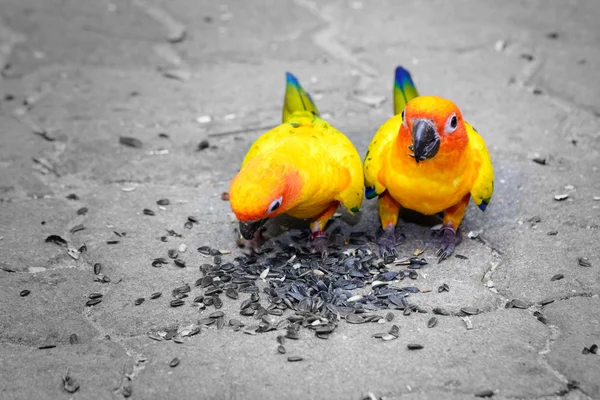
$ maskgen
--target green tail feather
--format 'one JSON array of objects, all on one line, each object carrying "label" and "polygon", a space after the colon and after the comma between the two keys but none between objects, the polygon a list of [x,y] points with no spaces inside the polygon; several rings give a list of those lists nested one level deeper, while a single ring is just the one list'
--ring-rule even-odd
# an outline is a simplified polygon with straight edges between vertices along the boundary
[{"label": "green tail feather", "polygon": [[419,96],[419,95],[409,72],[401,66],[398,66],[395,71],[394,91],[394,114],[396,115],[401,113],[404,109],[407,103],[414,98]]},{"label": "green tail feather", "polygon": [[289,120],[294,112],[301,111],[306,111],[310,112],[314,115],[319,115],[319,111],[313,102],[310,96],[302,87],[295,76],[288,72],[286,72],[286,90],[283,111],[282,121],[285,122]]}]

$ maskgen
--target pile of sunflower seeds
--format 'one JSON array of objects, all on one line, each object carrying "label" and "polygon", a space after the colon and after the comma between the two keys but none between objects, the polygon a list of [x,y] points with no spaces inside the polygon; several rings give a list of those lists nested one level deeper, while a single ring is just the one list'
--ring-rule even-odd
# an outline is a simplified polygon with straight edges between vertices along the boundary
[{"label": "pile of sunflower seeds", "polygon": [[[392,312],[386,316],[375,314],[376,311],[393,309],[403,311],[404,316],[414,312],[427,312],[407,302],[409,294],[421,292],[413,283],[418,277],[417,269],[428,263],[423,258],[413,257],[387,265],[369,249],[367,235],[361,231],[352,233],[349,240],[342,237],[339,228],[331,233],[331,242],[344,242],[344,246],[333,244],[327,257],[311,253],[306,245],[309,233],[303,232],[291,237],[292,242],[285,244],[278,240],[264,246],[260,253],[238,256],[231,262],[224,262],[221,252],[208,246],[202,246],[197,249],[201,255],[213,261],[200,265],[201,276],[195,281],[194,286],[203,289],[203,294],[193,297],[192,304],[202,311],[210,307],[220,309],[223,304],[222,295],[234,300],[239,298],[239,293],[248,293],[249,297],[240,304],[240,316],[253,318],[258,322],[249,326],[236,319],[230,319],[228,323],[234,329],[251,335],[282,329],[286,330],[285,338],[298,340],[300,327],[313,331],[317,338],[327,339],[335,330],[342,319],[353,324],[390,321],[393,317]],[[165,329],[150,333],[149,338],[156,340],[176,340],[199,333],[201,328],[214,324],[220,330],[226,325],[223,312],[216,310],[193,326]],[[192,289],[188,283],[172,290],[171,308],[185,305]],[[155,259],[152,266],[165,263],[168,259]],[[278,320],[288,309],[292,312],[287,318]],[[391,271],[390,266],[395,269],[402,265],[408,269]],[[358,247],[347,248],[348,241]]]}]

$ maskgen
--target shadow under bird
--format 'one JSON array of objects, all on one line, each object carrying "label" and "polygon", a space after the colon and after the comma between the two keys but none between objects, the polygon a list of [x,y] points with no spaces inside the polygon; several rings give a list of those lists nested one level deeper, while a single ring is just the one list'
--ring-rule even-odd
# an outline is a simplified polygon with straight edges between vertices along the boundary
[{"label": "shadow under bird", "polygon": [[399,210],[404,207],[426,215],[432,215],[443,212],[443,226],[437,239],[439,247],[436,253],[440,261],[449,257],[461,240],[459,226],[464,216],[470,197],[483,212],[489,203],[493,193],[494,177],[492,163],[483,139],[471,125],[465,121],[458,107],[452,101],[434,96],[419,96],[408,71],[399,65],[395,71],[394,94],[394,107],[395,115],[381,126],[370,143],[364,162],[366,197],[370,199],[378,196],[378,210],[383,232],[377,242],[382,258],[389,264],[396,256],[396,246],[402,241],[396,232]]},{"label": "shadow under bird", "polygon": [[244,158],[240,171],[231,181],[229,190],[231,207],[239,222],[240,234],[254,247],[262,243],[261,227],[265,220],[284,213],[296,218],[311,219],[310,228],[312,234],[309,245],[314,252],[326,253],[328,243],[324,228],[341,203],[352,213],[358,212],[361,205],[364,191],[364,181],[361,158],[348,138],[321,118],[309,94],[305,92],[296,78],[292,74],[286,73],[286,88],[282,124],[265,133],[255,141]]}]

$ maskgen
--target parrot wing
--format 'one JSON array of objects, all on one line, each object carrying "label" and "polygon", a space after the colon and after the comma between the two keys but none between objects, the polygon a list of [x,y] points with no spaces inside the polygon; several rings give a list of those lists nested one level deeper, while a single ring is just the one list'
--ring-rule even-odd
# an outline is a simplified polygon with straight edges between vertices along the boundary
[{"label": "parrot wing", "polygon": [[477,176],[473,185],[470,191],[473,200],[482,211],[484,212],[491,199],[494,187],[494,173],[491,160],[483,139],[478,133],[470,124],[466,123],[467,132],[469,137],[469,145],[471,149],[475,163],[475,167],[477,170]]},{"label": "parrot wing", "polygon": [[364,173],[365,195],[368,199],[375,198],[386,190],[379,178],[379,173],[385,166],[388,161],[389,153],[402,123],[402,115],[396,115],[384,123],[379,129],[373,138],[368,148],[364,161]]},{"label": "parrot wing", "polygon": [[308,112],[318,116],[319,112],[310,95],[306,92],[304,90],[297,79],[293,74],[286,72],[286,89],[283,109],[282,122],[287,122],[292,118],[294,113],[300,111]]},{"label": "parrot wing", "polygon": [[419,96],[416,88],[408,71],[401,66],[398,66],[395,71],[394,87],[393,91],[394,105],[394,115],[401,114],[408,102],[414,98]]}]

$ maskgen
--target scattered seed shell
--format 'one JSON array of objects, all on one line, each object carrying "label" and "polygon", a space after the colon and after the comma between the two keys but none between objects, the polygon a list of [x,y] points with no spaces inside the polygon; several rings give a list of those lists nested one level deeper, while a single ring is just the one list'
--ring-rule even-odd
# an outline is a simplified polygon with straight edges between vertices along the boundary
[{"label": "scattered seed shell", "polygon": [[287,360],[290,362],[298,362],[303,360],[303,358],[299,356],[289,356]]},{"label": "scattered seed shell", "polygon": [[590,267],[592,266],[591,263],[587,257],[582,257],[578,258],[578,264],[583,267]]},{"label": "scattered seed shell", "polygon": [[169,364],[170,367],[173,368],[179,365],[180,361],[180,359],[176,357],[172,359]]},{"label": "scattered seed shell", "polygon": [[475,393],[474,394],[475,397],[479,397],[481,398],[488,397],[492,397],[494,394],[495,393],[491,390],[482,390]]},{"label": "scattered seed shell", "polygon": [[412,344],[407,344],[407,348],[410,350],[416,350],[423,349],[424,347],[423,345],[414,343],[410,343]]}]

